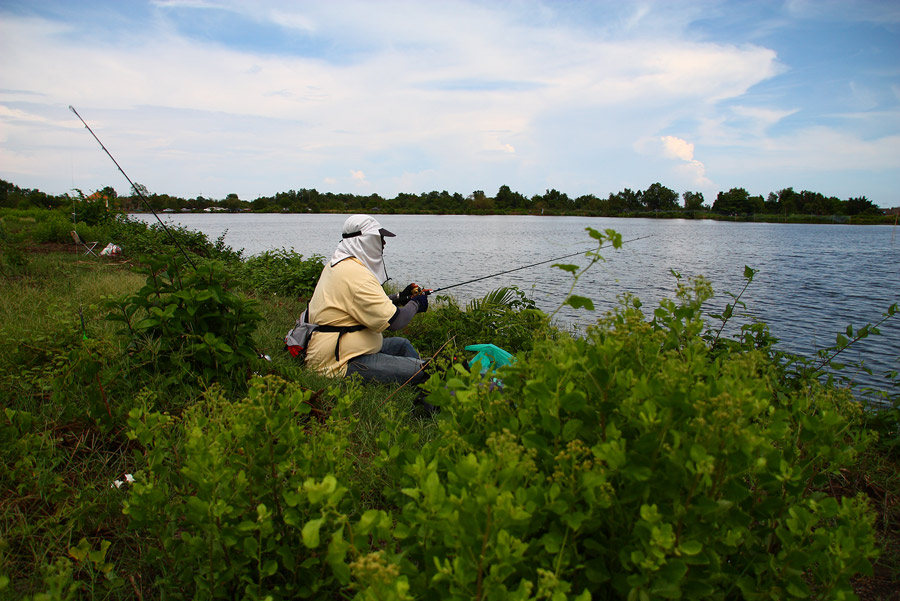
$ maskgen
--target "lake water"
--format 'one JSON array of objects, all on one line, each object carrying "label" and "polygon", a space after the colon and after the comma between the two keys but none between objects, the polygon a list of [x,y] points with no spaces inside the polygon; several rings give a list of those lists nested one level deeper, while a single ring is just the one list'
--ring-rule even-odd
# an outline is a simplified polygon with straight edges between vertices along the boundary
[{"label": "lake water", "polygon": [[[676,282],[671,269],[685,277],[703,275],[711,281],[716,294],[708,309],[719,312],[731,299],[724,292],[740,293],[745,265],[759,271],[743,297],[749,315],[766,322],[785,350],[806,353],[834,344],[836,335],[852,324],[854,328],[878,321],[891,304],[900,301],[900,233],[895,226],[876,226],[744,223],[693,220],[519,216],[375,215],[382,225],[397,235],[386,242],[385,261],[390,279],[401,287],[412,281],[429,288],[439,288],[594,247],[585,229],[616,229],[627,243],[618,251],[608,248],[601,252],[606,260],[593,266],[579,281],[575,293],[592,299],[599,313],[615,307],[620,294],[631,293],[641,299],[648,316],[663,297],[673,298]],[[163,217],[217,239],[224,231],[226,244],[248,256],[280,248],[292,249],[301,254],[330,257],[339,240],[345,214],[178,214]],[[549,313],[558,307],[572,284],[572,276],[549,263],[447,290],[462,303],[502,286],[517,286]],[[882,335],[868,338],[844,353],[847,359],[864,360],[877,374],[900,368],[900,316],[896,316],[881,327]],[[578,329],[596,320],[598,314],[566,307],[557,314],[558,321]],[[575,256],[559,262],[586,265],[584,256]],[[858,379],[870,383],[864,373]]]}]

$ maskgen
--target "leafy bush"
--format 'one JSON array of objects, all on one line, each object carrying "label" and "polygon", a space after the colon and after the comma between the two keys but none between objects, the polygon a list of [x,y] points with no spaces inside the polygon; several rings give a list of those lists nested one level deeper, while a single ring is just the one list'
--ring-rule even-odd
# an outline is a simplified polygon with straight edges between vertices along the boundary
[{"label": "leafy bush", "polygon": [[799,597],[841,598],[850,592],[849,577],[868,570],[875,551],[872,516],[863,498],[834,499],[819,492],[830,475],[853,463],[869,443],[860,408],[845,394],[810,381],[786,389],[779,366],[759,350],[714,354],[699,333],[705,326],[700,308],[711,288],[702,281],[680,287],[678,301],[664,301],[649,322],[633,300],[602,320],[582,338],[541,339],[513,365],[488,376],[503,379],[500,386],[457,365],[448,378],[432,376],[428,401],[443,407],[436,435],[419,447],[407,421],[386,420],[372,468],[387,480],[376,508],[365,505],[370,478],[355,474],[353,455],[347,452],[353,422],[349,398],[340,397],[325,427],[309,419],[311,393],[274,379],[256,381],[245,399],[233,404],[213,393],[179,422],[161,414],[134,410],[131,435],[144,447],[146,464],[126,506],[134,526],[160,537],[157,565],[164,566],[165,586],[189,591],[197,598],[326,596],[349,590],[361,599],[460,598],[466,599],[713,598],[777,599]]},{"label": "leafy bush", "polygon": [[108,318],[124,324],[122,332],[128,336],[136,365],[175,379],[199,376],[209,382],[233,378],[239,385],[245,379],[250,361],[256,357],[252,337],[256,324],[260,319],[255,303],[227,290],[227,278],[223,266],[217,262],[203,264],[194,269],[187,268],[181,256],[169,255],[156,259],[147,259],[147,266],[138,268],[139,272],[147,274],[146,285],[136,293],[121,299],[109,301],[107,306],[112,310]]},{"label": "leafy bush", "polygon": [[115,192],[112,188],[106,188],[87,196],[80,190],[75,190],[76,194],[73,198],[73,211],[77,220],[91,226],[106,224],[114,220],[116,216],[121,214],[117,207],[118,203]]},{"label": "leafy bush", "polygon": [[45,218],[39,221],[34,231],[34,238],[36,242],[43,243],[71,243],[72,239],[71,232],[73,228],[72,220],[64,213],[60,211],[45,211]]},{"label": "leafy bush", "polygon": [[[155,256],[183,251],[194,255],[209,259],[222,261],[231,264],[241,260],[242,251],[235,251],[224,243],[225,232],[212,243],[204,233],[170,223],[165,228],[158,223],[148,224],[129,216],[119,216],[110,226],[110,239],[121,247],[125,253],[132,257]],[[173,238],[177,241],[177,245],[173,242]]]},{"label": "leafy bush", "polygon": [[255,379],[246,396],[233,402],[214,390],[178,420],[139,407],[131,412],[129,436],[145,448],[146,467],[138,475],[124,508],[134,528],[159,540],[148,559],[161,569],[156,586],[194,599],[257,599],[320,598],[336,592],[350,577],[345,558],[353,545],[369,546],[371,535],[388,541],[390,522],[384,512],[368,511],[358,521],[349,518],[356,500],[346,486],[352,465],[346,458],[351,422],[347,419],[349,396],[324,424],[308,418],[315,402],[311,393],[278,378]]},{"label": "leafy bush", "polygon": [[554,336],[554,332],[549,326],[549,320],[522,291],[515,287],[504,287],[494,290],[481,299],[473,299],[464,309],[451,297],[439,296],[428,312],[419,315],[400,335],[409,338],[420,351],[432,353],[452,338],[454,343],[447,350],[451,353],[459,353],[466,345],[490,342],[513,353],[530,350],[537,339],[543,336]]},{"label": "leafy bush", "polygon": [[[867,569],[875,552],[871,514],[862,498],[837,500],[814,491],[843,466],[851,465],[869,440],[861,426],[861,409],[846,395],[822,388],[814,381],[794,392],[778,387],[778,370],[762,352],[750,351],[713,359],[698,333],[704,327],[700,314],[703,285],[696,296],[660,306],[651,324],[636,307],[624,307],[590,330],[585,338],[540,342],[514,365],[498,372],[504,387],[500,389],[461,369],[445,382],[432,378],[429,402],[444,407],[440,434],[413,455],[400,453],[395,474],[398,480],[393,500],[402,507],[395,530],[399,548],[390,558],[424,598],[527,598],[534,593],[563,597],[589,591],[596,598],[717,598],[780,599],[788,596],[838,598],[850,592],[849,577]],[[383,460],[399,453],[386,446]]]},{"label": "leafy bush", "polygon": [[244,262],[239,272],[239,276],[245,285],[257,291],[277,295],[307,298],[311,297],[324,266],[324,257],[315,254],[307,259],[293,250],[282,249],[274,251],[270,251],[251,257]]}]

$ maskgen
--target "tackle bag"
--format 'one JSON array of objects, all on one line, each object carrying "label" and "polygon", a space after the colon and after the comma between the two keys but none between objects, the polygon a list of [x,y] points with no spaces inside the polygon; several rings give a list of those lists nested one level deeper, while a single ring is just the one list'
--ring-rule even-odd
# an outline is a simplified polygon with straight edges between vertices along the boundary
[{"label": "tackle bag", "polygon": [[312,333],[316,330],[318,326],[308,322],[308,308],[296,322],[293,328],[289,330],[284,339],[285,345],[285,349],[294,357],[304,360],[305,356]]},{"label": "tackle bag", "polygon": [[339,349],[341,337],[346,333],[360,331],[366,329],[365,325],[342,326],[318,325],[310,322],[307,308],[296,322],[293,328],[289,330],[284,339],[286,350],[294,357],[304,361],[312,334],[317,331],[329,333],[339,333],[335,348],[335,360],[340,362],[340,353]]}]

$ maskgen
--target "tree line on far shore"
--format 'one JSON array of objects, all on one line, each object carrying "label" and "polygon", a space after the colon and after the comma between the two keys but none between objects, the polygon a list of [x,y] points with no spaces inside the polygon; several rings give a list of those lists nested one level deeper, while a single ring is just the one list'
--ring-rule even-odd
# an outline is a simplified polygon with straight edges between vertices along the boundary
[{"label": "tree line on far shore", "polygon": [[[152,193],[143,185],[136,184],[155,212],[198,212],[205,211],[279,213],[358,212],[400,214],[532,214],[609,216],[669,213],[707,213],[719,215],[795,215],[838,216],[879,215],[886,212],[864,196],[854,197],[844,200],[805,190],[797,192],[791,186],[766,195],[751,195],[745,188],[732,188],[718,193],[712,204],[708,204],[702,192],[686,191],[680,194],[658,182],[643,190],[632,190],[628,188],[604,198],[589,193],[575,198],[553,188],[529,197],[502,185],[493,197],[478,189],[468,195],[434,191],[419,194],[401,193],[391,199],[376,194],[364,195],[324,192],[313,189],[290,190],[270,196],[261,196],[251,201],[240,199],[237,194],[229,194],[223,199],[199,197],[187,199],[166,194]],[[90,193],[74,190],[72,194],[52,195],[33,189],[24,189],[0,179],[0,207],[17,208],[39,207],[61,208],[78,203],[108,207],[127,212],[139,212],[148,210],[135,191],[120,196],[111,186]]]}]

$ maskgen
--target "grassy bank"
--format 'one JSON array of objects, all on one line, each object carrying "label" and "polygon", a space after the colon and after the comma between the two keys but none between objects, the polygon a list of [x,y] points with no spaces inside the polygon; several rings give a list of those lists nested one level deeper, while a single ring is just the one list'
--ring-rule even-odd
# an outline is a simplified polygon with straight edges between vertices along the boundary
[{"label": "grassy bank", "polygon": [[[900,581],[897,539],[898,460],[896,411],[865,412],[846,390],[822,384],[817,364],[777,354],[763,326],[748,326],[739,340],[717,340],[718,318],[700,310],[711,289],[703,280],[685,282],[668,300],[648,311],[631,298],[579,340],[557,331],[521,292],[506,289],[463,308],[445,298],[404,332],[425,355],[436,355],[428,399],[443,408],[436,420],[414,411],[415,390],[327,379],[302,367],[282,351],[282,337],[304,306],[317,260],[277,252],[247,262],[220,245],[182,231],[196,269],[172,256],[161,233],[137,228],[123,239],[127,255],[111,260],[67,252],[42,252],[28,229],[8,226],[0,291],[3,413],[0,417],[0,598],[58,599],[270,598],[463,599],[851,598],[890,599]],[[517,363],[491,376],[463,370],[464,345],[489,341],[517,354]],[[157,249],[154,259],[137,260],[148,249]]]}]

